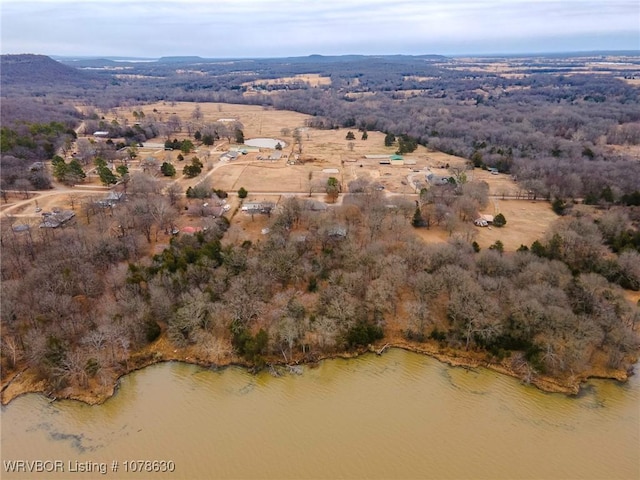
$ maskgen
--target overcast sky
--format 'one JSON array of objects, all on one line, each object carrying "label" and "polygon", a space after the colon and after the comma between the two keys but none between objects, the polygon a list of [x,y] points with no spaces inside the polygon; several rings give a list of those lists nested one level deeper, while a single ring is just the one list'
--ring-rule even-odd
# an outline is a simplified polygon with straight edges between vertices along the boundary
[{"label": "overcast sky", "polygon": [[534,53],[600,50],[640,50],[640,2],[636,0],[383,0],[40,0],[1,0],[1,53],[36,53],[49,55],[154,57],[174,55],[197,55],[210,58],[275,57],[317,54],[441,54]]}]

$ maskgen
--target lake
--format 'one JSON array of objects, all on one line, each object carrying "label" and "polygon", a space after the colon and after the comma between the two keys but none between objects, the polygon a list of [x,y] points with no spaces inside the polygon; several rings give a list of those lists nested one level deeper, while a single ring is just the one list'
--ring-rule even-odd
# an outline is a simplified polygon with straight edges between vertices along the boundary
[{"label": "lake", "polygon": [[[393,348],[382,356],[366,355],[356,359],[323,361],[317,368],[304,367],[304,374],[274,378],[265,372],[255,376],[235,367],[215,371],[179,363],[161,363],[122,378],[116,395],[100,406],[90,406],[74,401],[51,402],[39,395],[24,395],[2,408],[2,478],[137,478],[170,479],[319,478],[554,479],[640,479],[640,382],[636,375],[626,384],[593,380],[578,398],[543,393],[514,379],[484,369],[472,370],[448,367],[431,358]],[[8,460],[60,461],[64,472],[35,473],[7,473]],[[147,466],[151,469],[174,466],[174,472],[143,473],[130,471],[146,467],[139,460],[175,462]],[[108,473],[99,472],[103,462]]]}]

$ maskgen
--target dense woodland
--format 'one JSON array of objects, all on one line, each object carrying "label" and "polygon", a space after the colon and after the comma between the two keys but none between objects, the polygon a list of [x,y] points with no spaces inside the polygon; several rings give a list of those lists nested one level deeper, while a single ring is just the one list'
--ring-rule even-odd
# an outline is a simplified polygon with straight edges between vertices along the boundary
[{"label": "dense woodland", "polygon": [[[578,377],[594,368],[626,369],[638,350],[638,309],[624,300],[621,288],[640,290],[640,162],[621,147],[640,144],[639,90],[608,74],[564,74],[584,60],[568,58],[522,65],[521,75],[510,78],[452,68],[454,61],[440,57],[311,57],[300,59],[219,62],[180,58],[128,66],[131,77],[113,74],[112,70],[81,70],[60,64],[40,56],[2,56],[2,190],[45,189],[52,184],[48,171],[32,164],[52,159],[58,150],[76,146],[77,169],[116,158],[147,138],[185,132],[195,135],[188,124],[144,110],[147,101],[220,101],[258,104],[311,114],[310,126],[381,131],[467,158],[475,168],[495,167],[511,174],[534,196],[551,200],[559,219],[545,237],[514,252],[503,252],[500,242],[481,252],[462,228],[444,245],[425,245],[411,235],[414,228],[451,227],[450,235],[486,202],[486,187],[472,182],[423,190],[418,202],[398,200],[393,207],[366,181],[349,185],[344,205],[325,213],[309,212],[299,200],[286,200],[271,220],[271,234],[258,244],[231,245],[226,239],[227,220],[212,220],[205,232],[175,237],[163,253],[150,257],[149,248],[156,237],[168,231],[183,205],[178,191],[163,195],[157,180],[142,173],[127,177],[129,200],[115,208],[97,208],[93,200],[78,204],[78,222],[64,229],[15,232],[7,219],[1,228],[2,348],[3,372],[30,367],[46,380],[51,393],[69,385],[86,387],[91,381],[107,384],[140,361],[137,352],[163,335],[175,348],[194,348],[202,360],[217,362],[241,359],[258,367],[277,358],[289,362],[361,348],[385,338],[417,345],[430,341],[442,348],[475,352],[494,362],[503,362],[527,380],[541,374],[567,378]],[[333,85],[315,88],[302,84],[268,86],[278,91],[244,97],[244,82],[299,73],[331,75]],[[104,129],[124,144],[104,143],[98,151],[89,141],[74,142],[81,119],[88,130]],[[136,126],[105,121],[107,111],[117,105],[129,105],[139,110]],[[595,219],[573,207],[580,202],[596,204],[608,213]],[[214,125],[199,135],[236,135],[238,130]],[[110,67],[113,61],[70,62],[76,67]],[[92,105],[82,117],[72,104]]]},{"label": "dense woodland", "polygon": [[[311,360],[346,350],[362,348],[386,336],[393,341],[436,342],[443,348],[483,352],[493,361],[503,361],[526,379],[542,374],[564,377],[581,375],[592,367],[625,369],[637,350],[638,309],[629,305],[619,288],[591,270],[606,252],[597,228],[586,219],[570,218],[558,223],[549,237],[516,253],[504,254],[498,246],[478,252],[459,236],[442,245],[426,245],[412,237],[412,204],[400,203],[393,210],[376,190],[352,195],[349,203],[326,214],[306,211],[298,199],[289,199],[274,218],[268,239],[258,244],[231,245],[224,241],[225,220],[212,221],[206,232],[176,237],[167,250],[149,259],[145,245],[172,215],[169,203],[148,185],[133,192],[131,201],[109,213],[82,205],[86,223],[63,229],[28,233],[2,232],[3,358],[9,368],[27,365],[37,370],[53,391],[70,384],[85,386],[93,379],[107,384],[137,361],[136,352],[163,333],[176,348],[195,347],[199,358],[217,363],[238,357],[258,367],[269,361]],[[619,269],[638,287],[640,254],[626,250],[617,261]],[[109,232],[115,222],[123,227],[116,234]],[[335,233],[338,225],[348,233]]]}]

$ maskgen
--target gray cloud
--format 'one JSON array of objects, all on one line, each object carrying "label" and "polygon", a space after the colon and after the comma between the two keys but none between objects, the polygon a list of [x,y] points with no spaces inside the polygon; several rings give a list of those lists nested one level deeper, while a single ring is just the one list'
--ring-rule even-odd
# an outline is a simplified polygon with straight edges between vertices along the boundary
[{"label": "gray cloud", "polygon": [[133,56],[196,55],[211,57],[282,56],[289,55],[357,53],[441,53],[445,54],[587,50],[602,49],[640,49],[638,22],[640,7],[637,1],[476,0],[451,0],[447,2],[424,0],[288,0],[175,0],[135,1],[131,0],[43,1],[4,0],[2,4],[2,53],[27,52],[66,55],[124,55]]}]

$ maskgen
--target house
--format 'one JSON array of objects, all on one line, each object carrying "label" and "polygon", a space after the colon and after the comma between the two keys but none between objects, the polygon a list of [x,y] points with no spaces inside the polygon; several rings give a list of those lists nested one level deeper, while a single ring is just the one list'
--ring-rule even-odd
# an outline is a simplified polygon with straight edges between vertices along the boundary
[{"label": "house", "polygon": [[93,134],[93,136],[98,137],[107,137],[109,136],[109,132],[107,131],[95,131]]},{"label": "house", "polygon": [[397,155],[392,155],[389,157],[389,161],[392,166],[400,166],[404,165],[404,158],[400,155],[395,154]]},{"label": "house", "polygon": [[474,225],[481,227],[487,227],[491,224],[492,224],[494,220],[494,216],[486,214],[483,214],[474,220]]},{"label": "house", "polygon": [[108,195],[104,199],[96,201],[95,204],[100,207],[105,208],[111,208],[116,206],[119,202],[124,201],[125,197],[124,192],[116,191],[110,191]]},{"label": "house", "polygon": [[252,214],[260,213],[265,214],[270,214],[273,209],[275,208],[275,204],[271,202],[246,202],[241,206],[241,211]]},{"label": "house", "polygon": [[446,185],[450,183],[449,180],[450,177],[445,177],[437,175],[431,173],[427,175],[426,174],[426,179],[429,184],[437,186],[440,185]]},{"label": "house", "polygon": [[180,230],[180,231],[185,234],[193,235],[203,230],[202,227],[186,226]]},{"label": "house", "polygon": [[347,234],[347,228],[343,226],[333,226],[328,230],[327,234],[330,238],[335,239],[341,239],[346,238]]},{"label": "house", "polygon": [[51,213],[47,212],[42,214],[43,220],[39,227],[42,228],[58,228],[69,222],[75,216],[75,212],[69,210],[59,211],[60,212]]},{"label": "house", "polygon": [[111,190],[107,196],[106,195],[105,201],[115,203],[119,202],[124,200],[125,197],[124,192],[112,191]]},{"label": "house", "polygon": [[220,161],[231,161],[235,160],[239,157],[241,153],[238,151],[228,151],[220,156]]},{"label": "house", "polygon": [[276,150],[272,153],[271,153],[267,159],[268,160],[272,161],[276,161],[280,159],[282,156],[282,151],[278,150]]}]

